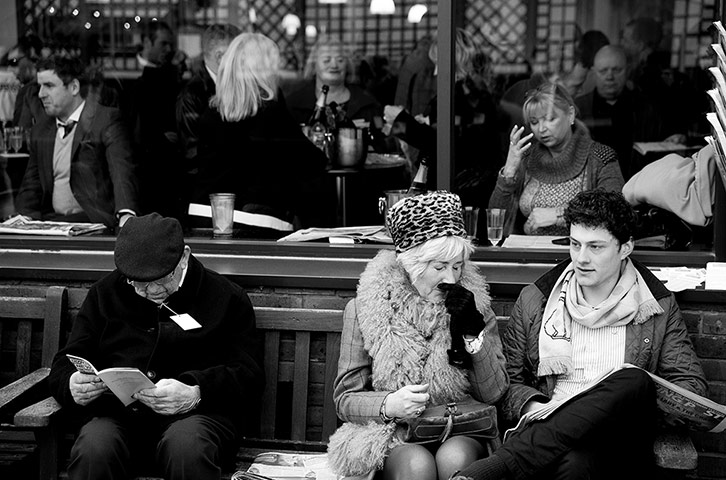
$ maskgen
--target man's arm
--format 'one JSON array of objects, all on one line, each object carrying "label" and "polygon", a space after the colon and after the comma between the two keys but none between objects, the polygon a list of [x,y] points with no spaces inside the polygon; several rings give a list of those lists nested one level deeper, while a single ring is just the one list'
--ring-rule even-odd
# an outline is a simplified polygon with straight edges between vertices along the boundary
[{"label": "man's arm", "polygon": [[139,213],[140,209],[139,200],[139,189],[138,166],[137,160],[133,154],[128,135],[120,114],[117,109],[110,109],[108,124],[102,132],[102,140],[104,144],[107,163],[113,186],[115,208],[116,212],[130,212]]},{"label": "man's arm", "polygon": [[671,382],[700,395],[705,395],[708,387],[700,362],[694,350],[679,307],[674,297],[671,293],[668,303],[669,309],[665,312],[667,323],[661,349],[658,356],[657,370],[655,374]]},{"label": "man's arm", "polygon": [[510,385],[509,389],[502,400],[500,406],[505,419],[512,422],[517,422],[525,410],[529,401],[547,402],[549,398],[532,385],[536,378],[535,366],[530,364],[528,357],[531,342],[535,342],[538,335],[540,322],[535,322],[535,309],[541,309],[542,305],[536,287],[531,284],[521,292],[512,310],[505,334],[503,338],[504,352],[507,362],[507,370],[509,377]]}]

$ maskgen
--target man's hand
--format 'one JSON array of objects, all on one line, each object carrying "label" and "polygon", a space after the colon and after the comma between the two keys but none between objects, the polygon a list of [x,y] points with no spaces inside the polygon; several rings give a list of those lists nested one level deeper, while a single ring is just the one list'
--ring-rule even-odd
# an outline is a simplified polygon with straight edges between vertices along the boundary
[{"label": "man's hand", "polygon": [[155,412],[164,415],[172,415],[185,413],[191,410],[196,406],[200,399],[200,390],[198,386],[190,386],[173,379],[162,379],[157,383],[155,388],[145,389],[132,396]]},{"label": "man's hand", "polygon": [[446,293],[445,305],[451,317],[451,325],[452,341],[454,335],[461,335],[478,336],[485,326],[483,316],[477,309],[474,294],[459,284],[453,284],[443,283],[438,285],[438,288]]},{"label": "man's hand", "polygon": [[69,387],[72,397],[76,404],[83,406],[87,405],[109,389],[96,374],[85,374],[78,372],[74,372],[69,379]]}]

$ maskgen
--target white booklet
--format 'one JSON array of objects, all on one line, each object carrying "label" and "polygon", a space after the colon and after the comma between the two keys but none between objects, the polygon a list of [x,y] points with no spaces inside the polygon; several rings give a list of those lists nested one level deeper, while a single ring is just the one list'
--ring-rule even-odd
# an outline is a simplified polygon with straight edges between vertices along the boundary
[{"label": "white booklet", "polygon": [[[707,398],[689,391],[647,371],[655,384],[656,390],[657,406],[661,411],[684,420],[690,429],[715,433],[720,433],[726,429],[726,406],[717,403]],[[531,411],[522,416],[516,426],[506,431],[504,435],[505,442],[510,434],[532,422],[545,419],[559,408],[580,397],[610,375],[624,368],[641,368],[634,365],[626,363],[619,367],[605,372],[581,392],[569,398],[559,401],[550,401],[540,409]]]},{"label": "white booklet", "polygon": [[99,371],[93,366],[91,362],[81,357],[67,354],[68,358],[78,371],[85,374],[94,374],[98,376],[119,399],[122,403],[126,406],[134,402],[132,395],[144,389],[151,388],[155,388],[155,384],[142,372],[139,369],[131,367],[115,367],[104,369]]}]

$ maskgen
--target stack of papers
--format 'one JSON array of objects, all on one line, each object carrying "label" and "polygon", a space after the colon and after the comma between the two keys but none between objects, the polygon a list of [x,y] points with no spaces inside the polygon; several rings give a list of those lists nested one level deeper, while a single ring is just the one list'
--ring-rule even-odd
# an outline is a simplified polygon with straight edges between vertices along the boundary
[{"label": "stack of papers", "polygon": [[18,215],[0,223],[0,233],[28,234],[37,235],[66,236],[74,236],[94,232],[106,230],[105,224],[95,223],[73,223],[67,222],[37,221],[21,215]]},{"label": "stack of papers", "polygon": [[[502,244],[502,248],[528,248],[569,249],[569,241],[567,237],[559,236],[518,235],[509,235]],[[557,243],[553,243],[553,241],[557,241]]]},{"label": "stack of papers", "polygon": [[701,285],[706,278],[706,269],[699,269],[683,267],[662,267],[652,270],[652,273],[663,282],[668,289],[673,292],[677,292],[689,289],[693,289]]},{"label": "stack of papers", "polygon": [[722,262],[708,262],[706,265],[706,273],[705,288],[708,290],[726,290],[726,263]]},{"label": "stack of papers", "polygon": [[330,243],[367,243],[371,242],[378,243],[393,244],[392,239],[384,226],[378,225],[373,226],[361,226],[330,228],[311,228],[299,230],[279,239],[278,242],[287,241],[310,241],[324,239],[328,238]]}]

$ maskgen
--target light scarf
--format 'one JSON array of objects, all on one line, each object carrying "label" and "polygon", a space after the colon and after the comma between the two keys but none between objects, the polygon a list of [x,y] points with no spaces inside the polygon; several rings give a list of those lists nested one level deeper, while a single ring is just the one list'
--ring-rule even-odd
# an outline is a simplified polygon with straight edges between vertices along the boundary
[{"label": "light scarf", "polygon": [[538,369],[538,376],[565,374],[572,370],[572,332],[571,325],[573,320],[586,327],[594,329],[606,327],[624,326],[632,322],[639,325],[655,315],[663,313],[663,309],[653,296],[639,272],[635,268],[630,259],[626,259],[621,269],[621,275],[615,287],[607,299],[594,308],[588,305],[584,300],[581,289],[576,280],[574,267],[571,262],[560,276],[551,292],[545,307],[539,337],[540,363]]}]

